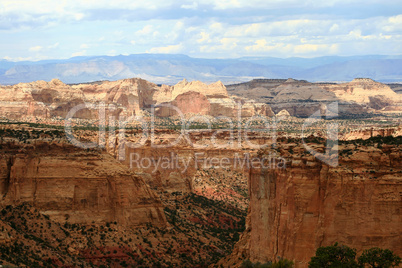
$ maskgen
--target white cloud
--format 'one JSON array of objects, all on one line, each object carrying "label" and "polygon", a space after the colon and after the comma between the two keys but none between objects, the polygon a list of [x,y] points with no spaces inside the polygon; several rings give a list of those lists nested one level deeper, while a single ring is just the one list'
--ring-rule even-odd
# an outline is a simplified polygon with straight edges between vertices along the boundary
[{"label": "white cloud", "polygon": [[75,13],[74,16],[75,20],[79,21],[80,20],[81,20],[86,16],[82,13]]},{"label": "white cloud", "polygon": [[402,25],[402,15],[398,15],[396,16],[391,17],[387,20],[392,24]]},{"label": "white cloud", "polygon": [[338,45],[336,44],[329,45],[327,44],[304,44],[302,45],[297,45],[293,47],[293,52],[297,55],[308,55],[318,53],[323,53],[333,55],[337,52],[338,52]]},{"label": "white cloud", "polygon": [[34,52],[38,52],[42,50],[44,48],[41,46],[33,46],[35,47],[30,47],[29,50],[30,51]]},{"label": "white cloud", "polygon": [[338,52],[339,48],[337,44],[309,44],[311,43],[303,44],[277,43],[269,44],[265,39],[261,39],[256,41],[255,40],[255,44],[250,46],[245,47],[245,50],[251,52],[275,52],[276,55],[285,56],[288,54],[295,56],[308,56],[313,55],[318,53],[321,54],[326,54],[333,55]]},{"label": "white cloud", "polygon": [[107,51],[109,52],[105,55],[110,56],[114,56],[118,55],[117,51],[115,49],[111,49],[113,50]]},{"label": "white cloud", "polygon": [[198,44],[199,43],[211,42],[210,37],[210,35],[204,31],[203,30],[200,34],[201,37],[198,39],[197,40]]},{"label": "white cloud", "polygon": [[223,9],[234,8],[238,8],[246,6],[245,3],[247,1],[235,0],[223,0],[219,1],[214,1],[215,9]]},{"label": "white cloud", "polygon": [[32,61],[36,60],[35,58],[31,57],[14,57],[4,56],[3,58],[4,60],[16,62],[21,61]]},{"label": "white cloud", "polygon": [[193,4],[185,4],[181,5],[181,8],[186,9],[191,9],[196,10],[198,7],[198,3],[196,2],[191,3]]},{"label": "white cloud", "polygon": [[235,48],[236,46],[237,48],[237,39],[233,38],[222,38],[220,41],[220,42],[222,45],[223,49],[230,49],[230,50]]},{"label": "white cloud", "polygon": [[86,50],[82,50],[82,51],[72,53],[71,56],[71,57],[84,56],[86,55],[87,51]]},{"label": "white cloud", "polygon": [[153,32],[153,25],[148,25],[144,26],[141,30],[139,30],[135,33],[138,35],[147,35]]},{"label": "white cloud", "polygon": [[54,43],[53,45],[49,45],[48,48],[51,49],[57,48],[59,46],[59,42]]},{"label": "white cloud", "polygon": [[225,29],[222,23],[217,22],[213,22],[215,23],[212,23],[209,27],[210,30],[214,32],[221,33],[225,30]]},{"label": "white cloud", "polygon": [[[323,2],[308,0],[303,2],[296,0],[199,0],[185,0],[179,3],[172,0],[157,0],[150,2],[136,0],[108,1],[104,0],[68,1],[39,0],[34,2],[26,0],[2,0],[0,10],[0,40],[7,39],[9,44],[0,44],[0,57],[8,56],[13,58],[24,57],[36,58],[40,57],[63,58],[80,55],[96,55],[109,54],[114,50],[118,55],[124,52],[133,53],[141,53],[148,51],[155,53],[181,53],[204,57],[225,57],[254,55],[269,56],[318,56],[336,53],[351,54],[401,54],[402,15],[388,15],[390,7],[385,7],[373,15],[369,8],[378,8],[381,0],[353,0],[351,5],[348,0],[330,0]],[[359,12],[352,9],[345,13],[343,8],[364,3],[366,12]],[[397,0],[391,0],[383,5],[392,4],[402,6]],[[201,10],[193,18],[191,9]],[[280,8],[290,9],[289,13],[284,14]],[[190,9],[185,12],[179,9]],[[37,37],[41,38],[40,44]],[[57,49],[62,45],[63,49]]]},{"label": "white cloud", "polygon": [[155,47],[150,49],[147,53],[167,53],[165,54],[172,53],[178,53],[182,52],[183,48],[183,46],[182,44],[178,44],[176,45],[172,45],[161,47]]},{"label": "white cloud", "polygon": [[333,33],[338,31],[339,29],[339,25],[336,23],[334,23],[329,30],[330,33]]},{"label": "white cloud", "polygon": [[388,19],[385,26],[384,25],[383,30],[387,32],[391,32],[402,31],[402,15],[398,15],[388,18]]}]

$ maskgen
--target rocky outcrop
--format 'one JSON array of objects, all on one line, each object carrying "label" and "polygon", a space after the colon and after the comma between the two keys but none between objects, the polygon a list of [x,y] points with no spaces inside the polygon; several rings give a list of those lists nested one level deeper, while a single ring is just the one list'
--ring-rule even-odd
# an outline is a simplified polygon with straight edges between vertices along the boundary
[{"label": "rocky outcrop", "polygon": [[357,78],[350,82],[336,85],[332,85],[324,86],[323,88],[329,91],[334,93],[338,99],[349,102],[353,101],[357,103],[370,103],[370,96],[384,96],[391,99],[394,98],[400,99],[400,96],[396,93],[388,86],[382,83],[376,82],[371,79],[365,78]]},{"label": "rocky outcrop", "polygon": [[337,99],[334,93],[327,90],[318,85],[312,83],[304,82],[300,82],[296,80],[288,81],[281,85],[276,88],[278,94],[274,97],[272,101],[277,103],[286,102],[300,101],[304,102],[321,101],[336,101]]},{"label": "rocky outcrop", "polygon": [[[231,87],[231,92],[245,97],[229,96],[226,88],[220,81],[210,84],[205,84],[199,81],[188,82],[184,80],[173,86],[162,85],[160,86],[138,78],[111,81],[107,81],[69,86],[56,79],[49,82],[41,81],[29,83],[23,83],[12,86],[0,87],[0,116],[18,119],[25,117],[41,117],[45,118],[60,117],[65,117],[72,108],[85,103],[93,105],[84,109],[79,109],[73,117],[88,119],[98,119],[99,115],[97,104],[103,103],[109,106],[107,113],[116,116],[142,115],[144,110],[151,112],[152,105],[165,104],[158,108],[158,115],[164,117],[178,114],[177,109],[186,114],[194,114],[233,117],[251,117],[257,115],[272,116],[282,110],[287,110],[291,116],[307,117],[320,110],[321,105],[326,105],[337,101],[339,109],[339,115],[348,117],[375,112],[382,113],[402,112],[402,96],[396,93],[388,86],[369,79],[356,79],[348,83],[337,84],[333,83],[312,83],[292,79],[284,80],[274,80],[270,82],[250,82],[248,86],[241,83],[239,93]],[[178,109],[165,108],[168,105],[176,107]],[[257,99],[252,101],[253,96]]]},{"label": "rocky outcrop", "polygon": [[[217,169],[227,168],[232,171],[248,174],[247,170],[250,166],[250,160],[248,152],[253,150],[253,146],[266,144],[272,141],[272,137],[268,136],[264,137],[258,132],[251,132],[247,133],[247,142],[245,137],[237,132],[233,132],[226,130],[208,131],[210,130],[199,130],[189,131],[183,136],[182,132],[166,131],[155,131],[156,138],[153,145],[149,139],[141,147],[138,139],[132,142],[127,140],[125,143],[117,144],[118,150],[113,155],[133,171],[142,176],[147,184],[154,188],[170,192],[194,192],[193,182],[196,172],[200,170]],[[128,132],[126,136],[139,136],[137,132],[133,133]],[[236,146],[241,143],[243,146]],[[241,137],[240,141],[237,139]]]},{"label": "rocky outcrop", "polygon": [[356,131],[350,131],[346,133],[343,133],[340,137],[341,140],[350,140],[363,139],[363,140],[378,136],[384,137],[391,136],[395,137],[400,136],[402,136],[402,127],[391,127],[389,128],[385,128],[377,129],[371,128],[355,130]]},{"label": "rocky outcrop", "polygon": [[294,260],[296,267],[307,267],[309,261],[318,247],[330,245],[337,242],[356,248],[359,254],[365,249],[376,247],[392,249],[398,255],[402,254],[400,225],[402,218],[400,211],[402,200],[400,194],[402,190],[402,182],[400,177],[402,158],[400,146],[385,145],[380,149],[362,146],[357,148],[352,144],[339,146],[340,161],[337,167],[327,166],[308,154],[303,154],[304,150],[294,144],[292,148],[292,156],[285,149],[281,152],[287,159],[286,169],[251,169],[250,174],[250,203],[247,229],[229,261],[249,259],[253,262],[275,261],[278,257]]},{"label": "rocky outcrop", "polygon": [[[216,117],[220,116],[231,117],[236,117],[240,115],[242,117],[251,117],[255,115],[274,116],[273,112],[267,104],[257,103],[255,101],[245,98],[234,97],[228,96],[226,88],[220,81],[207,85],[199,81],[188,82],[187,80],[184,80],[172,87],[171,94],[174,100],[169,102],[164,102],[179,109],[184,114],[191,114],[210,115]],[[176,109],[160,107],[158,115],[161,116],[166,116],[177,115]]]},{"label": "rocky outcrop", "polygon": [[67,221],[71,223],[97,223],[116,222],[128,226],[142,226],[148,224],[159,226],[165,226],[166,222],[162,203],[152,190],[146,185],[141,177],[135,175],[128,168],[121,164],[106,152],[89,152],[78,149],[70,145],[61,145],[37,142],[37,144],[18,148],[8,147],[3,144],[3,149],[0,161],[0,193],[2,205],[15,205],[24,202],[28,202],[45,214],[55,220],[63,223]]},{"label": "rocky outcrop", "polygon": [[196,92],[198,92],[204,95],[209,98],[227,98],[228,96],[226,88],[221,81],[216,82],[208,85],[203,83],[199,81],[195,81],[189,82],[185,79],[174,86],[173,85],[172,92],[172,97],[173,99],[177,97],[179,95],[183,93],[191,91]]},{"label": "rocky outcrop", "polygon": [[[12,86],[0,87],[0,100],[1,104],[0,111],[0,116],[17,119],[29,116],[35,116],[47,118],[57,116],[65,116],[70,109],[75,106],[84,102],[84,97],[81,91],[75,91],[70,87],[64,84],[60,80],[54,79],[49,82],[42,81],[38,81],[30,83],[22,83]],[[80,111],[77,115],[78,117],[88,115],[86,111]]]},{"label": "rocky outcrop", "polygon": [[155,93],[160,90],[162,93],[157,96],[161,99],[165,98],[162,92],[166,92],[164,88],[160,88],[155,84],[139,78],[135,78],[131,79],[127,79],[110,82],[106,81],[99,84],[81,84],[72,87],[75,89],[83,92],[86,101],[92,103],[103,102],[107,104],[113,104],[118,106],[124,108],[128,115],[136,115],[141,114],[142,109],[150,107],[157,102],[153,97]]},{"label": "rocky outcrop", "polygon": [[280,110],[282,111],[278,112],[276,116],[282,118],[280,117],[286,118],[290,116],[290,114],[287,110],[283,109],[285,110]]},{"label": "rocky outcrop", "polygon": [[[230,98],[224,85],[220,81],[208,85],[198,81],[188,82],[184,80],[173,86],[162,85],[160,86],[139,78],[134,78],[115,81],[106,81],[74,85],[69,86],[56,79],[49,82],[41,81],[10,86],[0,87],[0,116],[9,118],[20,119],[27,116],[32,117],[50,118],[55,117],[65,117],[75,107],[80,107],[72,116],[76,118],[91,119],[99,119],[99,104],[106,104],[106,120],[111,115],[117,117],[121,115],[125,116],[142,115],[144,110],[151,112],[152,105],[160,105],[157,109],[157,115],[162,117],[176,115],[180,112],[184,114],[195,114],[216,116],[221,115],[232,117],[238,115],[237,99]],[[243,98],[240,102],[244,105],[242,116],[252,116],[256,114],[271,115],[270,107],[265,104],[257,103]],[[86,103],[86,108],[82,107]]]},{"label": "rocky outcrop", "polygon": [[237,112],[240,105],[233,100],[235,99],[229,98],[223,98],[225,99],[217,98],[210,98],[209,100],[211,104],[211,115],[214,116],[219,117],[217,116],[235,117],[237,116]]},{"label": "rocky outcrop", "polygon": [[254,103],[255,110],[256,114],[266,116],[271,117],[275,115],[270,106],[266,104],[262,103]]},{"label": "rocky outcrop", "polygon": [[255,80],[241,84],[228,86],[229,93],[241,96],[245,96],[252,99],[269,104],[275,113],[285,109],[293,116],[302,117],[308,117],[319,110],[321,104],[328,104],[334,102],[338,102],[339,106],[339,115],[344,116],[353,116],[375,112],[381,113],[400,112],[402,109],[402,98],[387,85],[379,83],[367,78],[357,78],[350,82],[346,83],[308,83],[310,82],[291,79],[286,80],[263,80],[259,81]]},{"label": "rocky outcrop", "polygon": [[159,105],[156,109],[156,115],[162,117],[166,117],[184,114],[189,114],[210,115],[210,103],[205,95],[198,92],[190,91],[181,94],[176,97],[172,102],[163,103]]}]

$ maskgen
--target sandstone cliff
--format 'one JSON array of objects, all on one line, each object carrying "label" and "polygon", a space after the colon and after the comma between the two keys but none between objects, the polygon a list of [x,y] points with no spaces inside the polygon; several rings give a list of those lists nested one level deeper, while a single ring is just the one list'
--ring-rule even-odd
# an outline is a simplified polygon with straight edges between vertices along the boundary
[{"label": "sandstone cliff", "polygon": [[293,260],[296,267],[307,267],[309,261],[319,246],[326,246],[338,242],[357,249],[359,255],[363,250],[373,247],[389,248],[401,256],[402,252],[401,240],[402,236],[401,228],[402,216],[400,209],[402,205],[402,183],[400,175],[402,171],[401,145],[385,145],[380,149],[372,147],[356,146],[351,143],[339,146],[340,160],[339,167],[330,167],[321,163],[295,144],[282,147],[281,154],[287,158],[286,169],[272,169],[268,170],[252,169],[250,173],[250,202],[247,231],[243,235],[231,258],[224,261],[227,265],[239,263],[245,259],[262,262],[273,261],[279,257]]},{"label": "sandstone cliff", "polygon": [[115,104],[126,109],[129,115],[136,114],[140,114],[141,109],[147,108],[156,103],[156,100],[153,99],[154,93],[161,89],[157,85],[142,79],[136,78],[131,79],[127,79],[110,82],[111,81],[106,81],[99,84],[82,84],[74,86],[72,88],[82,91],[87,101],[91,103],[102,102]]},{"label": "sandstone cliff", "polygon": [[172,88],[172,97],[173,99],[177,97],[179,95],[186,92],[192,91],[201,93],[206,96],[210,98],[227,98],[228,96],[226,88],[221,81],[216,82],[208,85],[199,81],[195,81],[189,82],[185,79],[184,80],[178,83],[174,86]]},{"label": "sandstone cliff", "polygon": [[270,105],[275,113],[285,109],[293,116],[303,117],[307,117],[319,110],[322,103],[327,104],[335,101],[339,103],[339,114],[349,116],[365,114],[374,112],[381,113],[400,112],[402,109],[402,98],[387,85],[379,83],[367,78],[357,78],[352,81],[347,83],[310,83],[306,81],[290,79],[286,80],[255,80],[245,83],[228,86],[228,91],[232,94],[243,96],[253,99],[259,102],[264,102]]},{"label": "sandstone cliff", "polygon": [[[220,116],[233,117],[241,116],[242,117],[251,117],[255,115],[273,116],[274,115],[270,107],[266,104],[262,103],[258,103],[253,100],[245,98],[234,97],[228,95],[226,88],[220,81],[208,85],[198,81],[189,82],[185,79],[169,89],[162,89],[155,94],[159,97],[158,101],[162,100],[166,100],[168,95],[173,99],[169,101],[165,101],[163,107],[158,108],[157,115],[164,117],[178,114],[177,110],[167,106],[171,105],[179,109],[184,114],[193,114],[210,115],[216,117]],[[167,93],[160,94],[161,90]]]},{"label": "sandstone cliff", "polygon": [[338,99],[345,101],[351,102],[352,101],[358,103],[370,103],[370,97],[379,96],[383,96],[387,98],[391,101],[400,101],[401,99],[399,95],[395,92],[388,86],[382,83],[376,82],[371,79],[365,78],[357,78],[352,81],[348,83],[343,83],[343,84],[323,86],[323,88],[329,91],[334,93]]},{"label": "sandstone cliff", "polygon": [[180,94],[172,101],[163,103],[155,109],[157,116],[163,117],[167,117],[184,114],[190,114],[209,115],[211,111],[211,106],[210,102],[205,95],[198,92],[191,91]]},{"label": "sandstone cliff", "polygon": [[[70,109],[76,105],[84,102],[84,96],[82,92],[74,90],[57,79],[54,79],[49,82],[42,81],[38,81],[30,83],[22,83],[12,86],[0,87],[0,101],[2,104],[0,108],[0,115],[10,118],[15,118],[17,119],[28,116],[48,117],[59,116],[65,116]],[[78,116],[85,116],[82,112]]]},{"label": "sandstone cliff", "polygon": [[[0,86],[0,116],[16,119],[27,117],[38,117],[42,118],[65,117],[76,105],[88,104],[87,109],[79,109],[73,116],[77,118],[90,119],[100,119],[97,104],[111,105],[106,110],[108,120],[108,114],[116,116],[121,115],[127,116],[136,115],[142,115],[144,110],[151,111],[152,105],[165,104],[157,109],[157,115],[164,117],[178,114],[178,109],[184,114],[196,114],[216,116],[222,115],[230,117],[238,116],[238,103],[242,103],[242,117],[249,117],[257,114],[273,116],[270,106],[244,98],[231,98],[228,94],[225,86],[219,81],[208,85],[198,81],[188,82],[184,80],[173,86],[163,85],[159,86],[155,84],[139,78],[133,78],[114,81],[106,81],[74,85],[69,86],[56,79],[49,82],[39,81],[28,83],[23,83],[12,86]],[[169,108],[173,106],[177,108]]]},{"label": "sandstone cliff", "polygon": [[61,145],[38,142],[33,146],[20,147],[15,145],[3,145],[2,154],[0,160],[1,171],[0,176],[1,205],[16,204],[28,202],[53,219],[63,223],[67,221],[71,223],[102,223],[115,221],[127,226],[141,226],[149,223],[159,226],[165,226],[166,222],[161,201],[139,176],[135,175],[106,152],[89,152],[78,149],[70,145]]}]

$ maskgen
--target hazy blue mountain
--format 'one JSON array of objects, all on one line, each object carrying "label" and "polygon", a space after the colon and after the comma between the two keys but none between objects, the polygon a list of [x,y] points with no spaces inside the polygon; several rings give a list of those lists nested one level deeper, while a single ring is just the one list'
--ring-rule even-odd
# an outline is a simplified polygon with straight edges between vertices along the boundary
[{"label": "hazy blue mountain", "polygon": [[220,80],[226,83],[230,83],[246,81],[256,78],[290,78],[305,79],[311,81],[349,81],[356,77],[368,77],[383,82],[391,82],[402,81],[402,56],[388,56],[378,55],[343,57],[334,56],[311,58],[301,58],[245,57],[233,59],[212,59],[194,58],[179,54],[136,54],[125,56],[89,56],[75,57],[70,59],[15,62],[0,60],[0,84],[13,84],[21,82],[29,82],[37,80],[50,80],[56,77],[66,83],[73,83],[88,82],[100,80],[115,80],[133,77],[140,77],[156,83],[174,84],[185,78],[189,80],[198,80],[209,82]]}]

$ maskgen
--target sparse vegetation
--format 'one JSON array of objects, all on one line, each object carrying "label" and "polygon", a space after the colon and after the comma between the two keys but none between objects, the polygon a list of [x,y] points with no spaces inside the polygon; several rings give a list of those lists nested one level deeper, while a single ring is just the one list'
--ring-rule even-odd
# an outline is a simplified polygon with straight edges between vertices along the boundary
[{"label": "sparse vegetation", "polygon": [[319,247],[316,252],[316,256],[312,257],[309,263],[309,268],[341,267],[378,267],[384,268],[397,267],[401,262],[401,258],[388,249],[373,248],[364,251],[356,262],[356,250],[344,245],[339,245],[336,243],[330,246],[324,247]]}]

